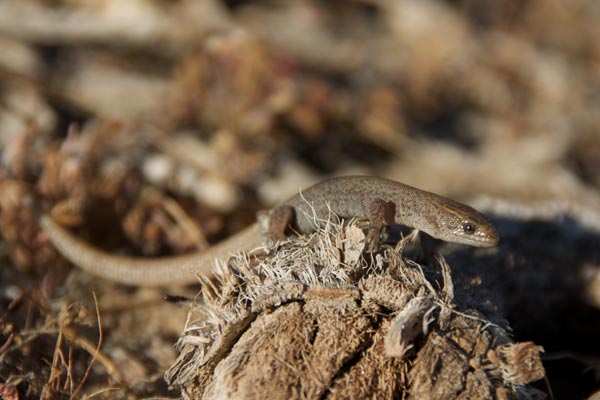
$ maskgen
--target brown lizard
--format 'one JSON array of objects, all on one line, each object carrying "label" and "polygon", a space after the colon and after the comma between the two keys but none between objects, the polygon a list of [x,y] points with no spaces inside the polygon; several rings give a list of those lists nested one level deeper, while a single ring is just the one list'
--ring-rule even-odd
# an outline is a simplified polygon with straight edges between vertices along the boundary
[{"label": "brown lizard", "polygon": [[[480,247],[492,247],[498,244],[499,238],[493,226],[482,214],[470,207],[447,198],[400,183],[382,178],[365,176],[349,176],[330,179],[317,184],[294,196],[270,212],[268,234],[273,239],[283,239],[286,227],[291,226],[302,235],[313,232],[320,221],[328,218],[332,212],[342,218],[369,218],[369,239],[372,251],[378,242],[379,233],[384,225],[403,225],[424,232],[437,239]],[[265,235],[258,221],[230,238],[203,251],[178,256],[150,259],[135,258],[108,254],[81,241],[47,216],[41,216],[41,225],[58,251],[74,264],[92,274],[122,283],[143,286],[157,286],[177,284],[188,284],[197,282],[197,274],[209,274],[215,259],[227,258],[232,253],[251,250],[260,246]]]}]

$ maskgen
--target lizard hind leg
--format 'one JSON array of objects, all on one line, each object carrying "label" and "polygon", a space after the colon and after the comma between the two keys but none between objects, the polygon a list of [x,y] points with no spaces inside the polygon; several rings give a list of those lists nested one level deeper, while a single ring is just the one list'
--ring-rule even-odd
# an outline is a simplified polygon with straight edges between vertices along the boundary
[{"label": "lizard hind leg", "polygon": [[288,205],[281,205],[269,211],[261,212],[258,215],[259,224],[260,224],[263,237],[273,241],[282,241],[286,239],[286,232],[288,228],[292,223],[294,219],[294,208]]}]

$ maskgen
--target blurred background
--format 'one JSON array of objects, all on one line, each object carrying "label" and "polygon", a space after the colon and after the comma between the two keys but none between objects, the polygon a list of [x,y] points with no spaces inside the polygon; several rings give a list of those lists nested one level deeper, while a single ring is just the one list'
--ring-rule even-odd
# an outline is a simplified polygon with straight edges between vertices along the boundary
[{"label": "blurred background", "polygon": [[[177,254],[201,248],[251,223],[257,210],[265,208],[328,176],[354,174],[379,175],[468,202],[495,199],[517,201],[521,204],[558,203],[600,211],[600,2],[589,0],[413,0],[285,1],[201,0],[1,0],[0,5],[0,221],[4,290],[1,309],[9,309],[8,283],[42,290],[46,302],[64,277],[53,266],[61,261],[37,226],[37,216],[45,211],[105,249],[126,249],[134,255]],[[582,387],[580,395],[591,392],[598,383],[591,369],[599,360],[585,360],[554,371],[550,381],[563,388]],[[569,345],[536,342],[563,351]],[[176,337],[181,325],[174,324],[169,339]],[[598,343],[588,355],[598,354]],[[0,369],[7,380],[9,368]]]}]

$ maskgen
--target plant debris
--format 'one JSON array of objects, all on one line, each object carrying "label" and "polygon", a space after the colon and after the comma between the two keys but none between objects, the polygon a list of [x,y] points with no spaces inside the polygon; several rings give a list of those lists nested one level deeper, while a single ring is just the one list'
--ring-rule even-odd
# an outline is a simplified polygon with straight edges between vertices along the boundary
[{"label": "plant debris", "polygon": [[468,308],[454,301],[450,268],[442,258],[438,259],[437,271],[402,258],[402,246],[387,249],[379,254],[346,264],[346,251],[352,252],[352,241],[347,241],[345,229],[338,223],[330,223],[309,237],[291,238],[263,257],[238,256],[220,268],[213,280],[205,280],[179,342],[180,355],[166,375],[167,381],[181,388],[185,398],[364,398],[489,398],[500,395],[505,398],[543,398],[542,392],[527,385],[546,376],[539,356],[543,349],[530,342],[516,343],[511,339],[506,322],[497,314],[485,316],[481,310]]}]

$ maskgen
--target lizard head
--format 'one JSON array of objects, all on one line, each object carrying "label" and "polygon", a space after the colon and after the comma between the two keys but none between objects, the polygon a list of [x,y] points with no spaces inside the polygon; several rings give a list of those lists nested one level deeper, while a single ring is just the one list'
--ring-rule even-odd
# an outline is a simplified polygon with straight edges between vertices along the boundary
[{"label": "lizard head", "polygon": [[438,234],[433,236],[441,240],[479,247],[493,247],[497,245],[499,241],[499,237],[495,229],[489,221],[478,211],[468,206],[452,201],[446,201],[435,215],[435,224],[439,227],[437,230]]}]

